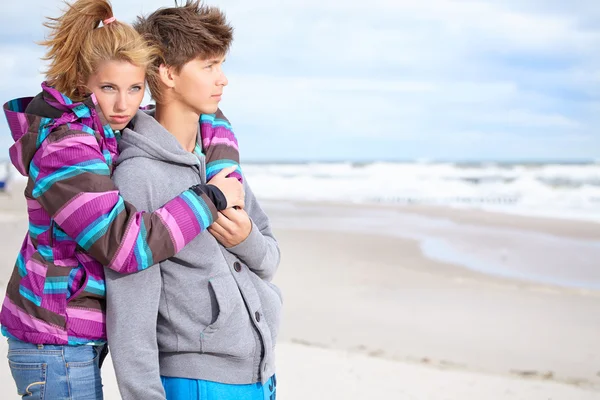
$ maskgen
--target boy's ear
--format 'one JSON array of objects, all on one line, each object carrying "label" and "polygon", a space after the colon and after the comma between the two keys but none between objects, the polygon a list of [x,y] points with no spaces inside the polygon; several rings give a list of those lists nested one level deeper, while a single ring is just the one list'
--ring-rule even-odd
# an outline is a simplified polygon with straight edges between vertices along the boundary
[{"label": "boy's ear", "polygon": [[173,88],[175,85],[173,68],[162,63],[159,67],[159,76],[162,83],[168,88]]}]

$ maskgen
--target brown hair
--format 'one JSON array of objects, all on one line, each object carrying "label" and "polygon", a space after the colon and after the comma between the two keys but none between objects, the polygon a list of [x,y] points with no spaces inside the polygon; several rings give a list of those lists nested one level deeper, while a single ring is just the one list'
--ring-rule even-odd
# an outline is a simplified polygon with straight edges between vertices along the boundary
[{"label": "brown hair", "polygon": [[96,70],[99,64],[104,61],[115,60],[130,62],[135,65],[145,67],[152,63],[158,54],[158,49],[150,45],[129,25],[115,20],[99,28],[101,22],[113,17],[112,7],[108,0],[77,0],[71,4],[66,3],[67,7],[63,15],[57,18],[49,18],[44,25],[51,30],[49,37],[39,44],[49,47],[43,59],[51,62],[45,76],[48,83],[75,101],[80,101],[83,97],[79,90]]},{"label": "brown hair", "polygon": [[146,40],[160,48],[161,57],[155,60],[148,68],[148,85],[151,93],[156,102],[160,104],[162,92],[158,71],[161,64],[174,68],[176,72],[180,72],[181,68],[188,62],[198,58],[205,59],[222,56],[228,52],[233,38],[233,28],[227,23],[225,15],[219,8],[204,5],[198,0],[187,0],[184,5],[168,8],[162,8],[145,17],[139,16],[133,26]]}]

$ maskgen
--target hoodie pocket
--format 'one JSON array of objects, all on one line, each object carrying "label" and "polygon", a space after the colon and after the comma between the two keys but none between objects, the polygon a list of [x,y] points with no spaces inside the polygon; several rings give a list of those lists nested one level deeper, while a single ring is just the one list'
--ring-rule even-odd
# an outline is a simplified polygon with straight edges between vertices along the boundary
[{"label": "hoodie pocket", "polygon": [[275,284],[264,280],[259,277],[254,273],[250,273],[249,275],[256,289],[260,299],[263,313],[271,334],[273,347],[276,343],[281,319],[282,303],[283,303],[281,291]]},{"label": "hoodie pocket", "polygon": [[230,274],[215,277],[209,280],[209,290],[213,292],[219,309],[217,317],[214,322],[207,326],[201,334],[202,352],[207,353],[223,355],[240,358],[247,358],[253,355],[256,345],[252,329],[252,322],[235,281]]}]

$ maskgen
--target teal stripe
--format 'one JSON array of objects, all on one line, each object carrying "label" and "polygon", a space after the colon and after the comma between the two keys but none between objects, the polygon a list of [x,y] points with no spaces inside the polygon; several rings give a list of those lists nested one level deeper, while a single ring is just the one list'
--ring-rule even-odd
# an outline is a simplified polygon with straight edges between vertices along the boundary
[{"label": "teal stripe", "polygon": [[142,221],[140,232],[136,240],[135,256],[138,261],[138,270],[145,269],[154,264],[153,259],[152,253],[148,245],[147,240],[147,231],[145,226]]},{"label": "teal stripe", "polygon": [[87,291],[101,296],[105,296],[106,290],[105,286],[105,282],[103,280],[99,281],[98,281],[93,278],[88,276],[88,279],[87,284],[85,290]]},{"label": "teal stripe", "polygon": [[87,338],[82,338],[73,336],[69,336],[68,339],[68,344],[71,345],[102,345],[106,343],[105,341],[99,340],[94,340]]},{"label": "teal stripe", "polygon": [[39,180],[36,184],[33,193],[34,198],[38,198],[50,188],[55,183],[61,180],[67,179],[85,173],[91,173],[109,176],[110,172],[108,167],[105,162],[94,160],[89,160],[84,162],[70,166],[65,166],[60,168],[55,172]]},{"label": "teal stripe", "polygon": [[33,303],[39,307],[40,305],[41,307],[41,297],[37,296],[32,292],[28,289],[24,287],[21,285],[19,289],[19,293]]},{"label": "teal stripe", "polygon": [[121,212],[125,209],[122,197],[120,197],[114,208],[110,212],[99,217],[76,237],[76,242],[87,251],[99,238],[105,234],[109,226]]},{"label": "teal stripe", "polygon": [[30,236],[35,239],[41,234],[47,231],[50,227],[48,226],[41,226],[30,223],[29,224],[29,228]]},{"label": "teal stripe", "polygon": [[85,125],[84,124],[81,128],[82,131],[91,135],[95,135],[95,131],[92,128]]},{"label": "teal stripe", "polygon": [[2,326],[0,329],[3,336],[13,339],[18,340],[16,337],[9,333],[9,332],[6,327]]},{"label": "teal stripe", "polygon": [[61,95],[65,104],[67,105],[71,105],[72,104],[72,100],[68,97],[61,93]]},{"label": "teal stripe", "polygon": [[38,133],[36,141],[36,148],[40,147],[42,142],[46,139],[50,132],[49,125],[54,121],[50,118],[41,118],[40,123],[38,129]]},{"label": "teal stripe", "polygon": [[181,196],[184,200],[193,211],[202,228],[204,229],[211,225],[212,221],[212,215],[206,204],[194,194],[189,191],[184,191]]},{"label": "teal stripe", "polygon": [[15,112],[24,112],[24,109],[22,109],[20,100],[19,99],[15,99],[8,102],[9,104],[9,110]]},{"label": "teal stripe", "polygon": [[105,124],[103,128],[104,132],[104,136],[107,138],[112,138],[116,137],[115,134],[115,133],[112,129],[108,123],[106,126]]},{"label": "teal stripe", "polygon": [[239,168],[239,166],[236,161],[228,160],[218,160],[207,164],[207,176],[210,175],[218,173],[221,170],[234,165],[237,167],[236,170],[240,169]]},{"label": "teal stripe", "polygon": [[48,246],[44,245],[38,245],[37,249],[39,254],[41,255],[44,260],[49,261],[54,261],[53,256],[52,248]]},{"label": "teal stripe", "polygon": [[72,269],[69,274],[68,279],[67,295],[67,299],[68,299],[72,296],[73,292],[72,293],[74,279],[80,269],[84,267],[81,266],[77,266],[77,267]]},{"label": "teal stripe", "polygon": [[44,294],[52,294],[67,293],[68,283],[69,276],[65,276],[63,277],[46,277],[44,285]]},{"label": "teal stripe", "polygon": [[27,272],[25,263],[24,258],[22,254],[19,254],[17,258],[17,262],[18,270],[20,276],[23,277],[27,275]]},{"label": "teal stripe", "polygon": [[204,154],[201,147],[197,142],[196,145],[194,149],[194,153],[195,152],[197,156],[204,156]]},{"label": "teal stripe", "polygon": [[230,124],[225,120],[216,118],[216,114],[204,114],[200,117],[201,122],[209,122],[214,126],[223,126],[232,131],[232,128]]},{"label": "teal stripe", "polygon": [[30,164],[30,168],[29,173],[31,177],[34,182],[36,181],[39,174],[39,168],[35,165],[33,161]]},{"label": "teal stripe", "polygon": [[70,236],[60,229],[56,228],[56,224],[53,232],[55,240],[60,241],[69,241],[73,240],[70,238]]},{"label": "teal stripe", "polygon": [[90,293],[95,294],[99,296],[104,297],[106,296],[106,290],[104,289],[101,290],[93,287],[86,287],[86,289],[85,290]]},{"label": "teal stripe", "polygon": [[105,161],[107,165],[111,165],[112,163],[112,157],[109,150],[104,150],[103,153]]},{"label": "teal stripe", "polygon": [[202,114],[200,117],[200,121],[204,122],[208,122],[206,121],[213,123],[211,122],[215,120],[216,114],[212,113],[214,114]]},{"label": "teal stripe", "polygon": [[78,118],[86,118],[91,117],[91,113],[89,108],[85,105],[85,104],[81,103],[72,108],[72,111],[76,114]]}]

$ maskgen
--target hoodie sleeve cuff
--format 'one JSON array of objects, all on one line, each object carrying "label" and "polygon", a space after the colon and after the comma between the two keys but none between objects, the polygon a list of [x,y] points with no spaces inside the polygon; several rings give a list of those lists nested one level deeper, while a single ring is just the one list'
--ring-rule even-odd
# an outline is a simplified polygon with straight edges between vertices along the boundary
[{"label": "hoodie sleeve cuff", "polygon": [[267,252],[267,247],[264,236],[262,234],[256,226],[255,224],[251,219],[252,225],[251,231],[246,239],[237,245],[227,248],[228,251],[237,256],[252,269],[259,269]]}]

